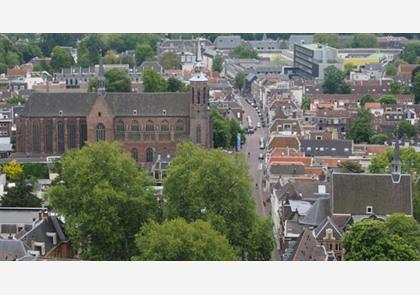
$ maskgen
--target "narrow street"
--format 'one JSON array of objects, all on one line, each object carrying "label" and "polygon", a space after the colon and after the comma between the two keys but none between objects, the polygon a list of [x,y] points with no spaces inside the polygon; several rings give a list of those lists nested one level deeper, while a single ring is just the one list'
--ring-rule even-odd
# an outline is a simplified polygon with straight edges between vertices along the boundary
[{"label": "narrow street", "polygon": [[[267,128],[261,128],[263,127],[255,129],[257,130],[252,134],[247,134],[246,142],[242,150],[244,154],[248,161],[250,168],[249,172],[253,180],[253,190],[256,200],[257,210],[257,214],[266,216],[270,214],[270,203],[267,202],[267,198],[269,197],[268,192],[264,192],[262,186],[263,169],[263,165],[264,161],[258,159],[260,153],[265,153],[265,150],[260,150],[259,139],[262,137],[266,138]],[[244,110],[244,115],[243,126],[247,126],[246,118],[250,115],[254,128],[260,120],[256,110],[241,97],[240,100],[243,106]],[[248,153],[250,153],[250,157],[248,159]],[[258,187],[255,185],[258,184]]]},{"label": "narrow street", "polygon": [[[268,133],[268,126],[259,128],[252,134],[247,135],[246,142],[242,150],[248,160],[249,168],[249,172],[253,180],[253,194],[256,200],[257,214],[263,216],[271,216],[271,203],[266,201],[269,199],[269,192],[263,190],[262,186],[263,170],[263,165],[264,161],[257,158],[261,152],[265,154],[266,150],[260,150],[259,140],[262,136],[266,141],[266,145],[268,145],[267,137]],[[248,115],[251,116],[252,123],[254,127],[260,120],[256,109],[249,104],[243,97],[239,97],[243,106],[244,114],[243,126],[247,126],[247,122],[246,119]],[[274,247],[272,254],[272,261],[280,261],[281,258],[277,250]],[[248,152],[250,153],[250,157],[248,159]],[[258,183],[258,188],[254,185]]]}]

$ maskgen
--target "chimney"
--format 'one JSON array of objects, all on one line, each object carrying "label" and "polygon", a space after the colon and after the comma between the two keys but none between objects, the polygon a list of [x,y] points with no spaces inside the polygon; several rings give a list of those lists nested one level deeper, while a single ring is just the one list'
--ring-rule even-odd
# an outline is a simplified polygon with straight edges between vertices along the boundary
[{"label": "chimney", "polygon": [[293,111],[292,114],[292,118],[296,118],[297,116],[297,111]]}]

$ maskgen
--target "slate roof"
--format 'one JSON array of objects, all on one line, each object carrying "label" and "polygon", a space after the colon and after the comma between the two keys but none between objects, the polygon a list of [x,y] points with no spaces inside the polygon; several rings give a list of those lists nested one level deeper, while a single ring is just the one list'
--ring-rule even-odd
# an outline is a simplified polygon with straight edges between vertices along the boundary
[{"label": "slate roof", "polygon": [[[169,93],[106,93],[105,100],[109,106],[114,116],[133,116],[133,110],[137,109],[137,116],[161,116],[166,109],[166,116],[189,116],[189,105],[190,93]],[[21,116],[38,117],[55,117],[59,116],[59,111],[63,112],[62,116],[67,117],[83,117],[87,116],[94,101],[97,95],[96,93],[34,93],[30,98],[24,109]]]},{"label": "slate roof", "polygon": [[293,252],[289,260],[296,261],[326,261],[328,256],[326,251],[324,247],[319,244],[313,235],[311,231],[306,227],[297,241]]},{"label": "slate roof", "polygon": [[42,211],[42,208],[23,208],[15,207],[17,208],[11,207],[0,207],[0,224],[32,224],[34,219],[38,219],[38,214],[41,209]]},{"label": "slate roof", "polygon": [[26,251],[28,250],[28,246],[27,248],[22,241],[6,239],[0,239],[0,261],[13,261],[18,259],[26,255]]},{"label": "slate roof", "polygon": [[337,173],[333,173],[332,178],[332,207],[333,213],[337,213],[357,215],[362,215],[367,213],[367,206],[372,206],[373,214],[386,215],[398,212],[401,212],[409,215],[413,215],[412,200],[411,176],[407,174],[402,174],[399,182],[394,184],[391,174],[373,174]]},{"label": "slate roof", "polygon": [[289,164],[285,165],[280,165],[274,164],[276,165],[270,165],[270,172],[271,174],[290,175],[303,175],[304,173],[304,166],[302,165]]},{"label": "slate roof", "polygon": [[238,46],[242,44],[243,41],[240,36],[219,36],[215,39],[214,43],[217,49],[233,49]]},{"label": "slate roof", "polygon": [[49,237],[45,234],[48,232],[53,232],[57,233],[57,244],[63,241],[67,241],[67,238],[63,232],[63,224],[58,220],[56,216],[49,216],[47,220],[40,220],[32,229],[22,236],[21,235],[20,240],[27,244],[29,246],[31,245],[32,241],[37,242],[45,242],[45,253],[47,254],[50,250],[54,248],[53,242],[52,238]]},{"label": "slate roof", "polygon": [[24,109],[21,114],[21,116],[39,117],[59,117],[59,111],[63,111],[63,116],[68,117],[86,117],[97,95],[96,93],[33,93],[28,101],[25,105]]},{"label": "slate roof", "polygon": [[312,226],[318,226],[326,217],[331,215],[331,209],[330,198],[328,197],[319,197],[312,206],[306,213],[306,214],[300,221],[301,224],[304,224]]},{"label": "slate roof", "polygon": [[326,230],[329,228],[333,230],[333,237],[337,240],[341,240],[343,233],[343,232],[335,223],[333,219],[329,216],[327,216],[321,224],[314,229],[313,232],[314,235],[317,240],[322,240],[326,235]]},{"label": "slate roof", "polygon": [[105,96],[105,100],[110,107],[115,116],[133,116],[133,110],[136,109],[138,116],[162,116],[164,110],[166,110],[166,116],[189,116],[189,111],[190,93],[174,93],[171,92],[167,93],[107,93]]}]

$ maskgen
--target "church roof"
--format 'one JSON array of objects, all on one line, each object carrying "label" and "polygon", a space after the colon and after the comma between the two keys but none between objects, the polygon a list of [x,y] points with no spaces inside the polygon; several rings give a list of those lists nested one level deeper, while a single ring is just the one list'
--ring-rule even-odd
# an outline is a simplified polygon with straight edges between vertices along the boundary
[{"label": "church roof", "polygon": [[[189,116],[189,105],[190,93],[170,93],[106,93],[104,98],[111,110],[114,116],[133,116],[133,110],[137,110],[137,116],[162,116],[165,109],[167,116]],[[62,110],[62,117],[83,117],[87,116],[92,106],[97,95],[96,93],[34,93],[30,98],[23,111],[21,116],[36,117],[57,117]]]},{"label": "church roof", "polygon": [[391,174],[367,174],[363,173],[359,174],[351,173],[333,173],[332,178],[332,205],[333,213],[337,213],[357,215],[366,214],[367,206],[372,206],[372,213],[381,215],[385,215],[400,212],[405,213],[409,215],[413,215],[412,202],[411,175],[401,173],[399,182],[394,182]]},{"label": "church roof", "polygon": [[39,117],[54,117],[59,116],[59,112],[62,111],[64,117],[70,117],[87,116],[97,94],[95,93],[33,93],[30,97],[23,110],[20,116]]},{"label": "church roof", "polygon": [[190,96],[189,92],[185,93],[174,93],[171,92],[167,93],[107,93],[105,96],[105,100],[111,109],[114,116],[133,116],[133,110],[137,110],[137,116],[162,116],[165,109],[166,113],[166,116],[189,116],[189,108]]}]

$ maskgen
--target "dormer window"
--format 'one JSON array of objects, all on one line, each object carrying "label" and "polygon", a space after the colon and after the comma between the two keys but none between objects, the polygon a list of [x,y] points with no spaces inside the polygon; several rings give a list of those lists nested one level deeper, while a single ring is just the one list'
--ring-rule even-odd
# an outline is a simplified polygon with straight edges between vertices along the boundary
[{"label": "dormer window", "polygon": [[63,115],[63,111],[61,110],[59,110],[59,116],[62,116]]},{"label": "dormer window", "polygon": [[373,212],[373,207],[371,206],[366,206],[366,214],[372,214]]},{"label": "dormer window", "polygon": [[165,109],[162,111],[163,115],[166,115],[166,110]]},{"label": "dormer window", "polygon": [[133,109],[133,115],[137,115],[137,109]]}]

